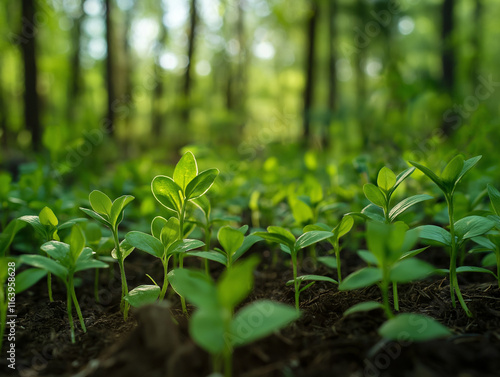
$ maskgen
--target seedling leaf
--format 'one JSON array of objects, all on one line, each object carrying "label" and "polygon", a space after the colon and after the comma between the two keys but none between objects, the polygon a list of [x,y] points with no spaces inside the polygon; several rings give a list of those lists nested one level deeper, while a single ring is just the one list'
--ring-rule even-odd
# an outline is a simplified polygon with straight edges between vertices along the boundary
[{"label": "seedling leaf", "polygon": [[133,200],[134,200],[134,197],[130,195],[124,195],[114,200],[110,212],[110,222],[112,226],[116,228],[123,218],[123,211],[128,204]]},{"label": "seedling leaf", "polygon": [[449,192],[448,191],[447,187],[446,187],[441,179],[433,172],[428,168],[418,163],[413,161],[408,161],[417,168],[428,177],[445,193]]},{"label": "seedling leaf", "polygon": [[158,299],[161,290],[159,286],[155,285],[140,285],[129,292],[124,298],[131,306],[136,307],[140,307],[145,305],[154,303]]},{"label": "seedling leaf", "polygon": [[67,269],[60,264],[55,261],[48,258],[44,256],[38,255],[24,255],[20,257],[20,261],[29,265],[36,267],[41,268],[59,277],[64,280],[67,277],[68,273]]},{"label": "seedling leaf", "polygon": [[402,334],[405,334],[405,340],[416,341],[424,341],[444,337],[451,335],[450,330],[438,322],[431,318],[423,315],[415,314],[405,313],[397,315],[397,316],[387,321],[379,328],[378,332],[382,337],[393,340],[400,340]]},{"label": "seedling leaf", "polygon": [[232,256],[241,246],[245,239],[244,235],[240,231],[229,226],[225,226],[219,229],[218,235],[218,239],[228,256]]},{"label": "seedling leaf", "polygon": [[215,308],[213,309],[201,308],[193,314],[189,323],[189,329],[192,339],[200,346],[208,352],[215,355],[220,353],[224,350],[226,338],[225,337],[226,331],[224,321],[223,313],[219,310]]},{"label": "seedling leaf", "polygon": [[372,285],[382,280],[382,272],[379,268],[371,267],[365,267],[355,272],[348,276],[341,282],[339,286],[339,290],[352,290],[367,287]]},{"label": "seedling leaf", "polygon": [[183,191],[184,192],[187,186],[192,179],[197,176],[198,172],[197,164],[194,156],[191,151],[187,151],[181,158],[177,164],[174,170],[173,177],[174,182],[178,184]]},{"label": "seedling leaf", "polygon": [[[231,323],[231,331],[233,338],[233,345],[237,347],[245,345],[269,335],[296,320],[300,317],[300,312],[286,305],[268,300],[261,300],[248,305],[238,312]],[[257,317],[260,321],[255,321]]]},{"label": "seedling leaf", "polygon": [[185,192],[185,196],[187,200],[192,200],[197,198],[203,195],[210,189],[219,173],[219,169],[209,169],[202,172],[193,179],[187,186]]},{"label": "seedling leaf", "polygon": [[390,272],[390,281],[400,283],[407,283],[415,281],[426,278],[435,271],[435,268],[431,265],[425,262],[415,258],[409,258],[401,261],[395,264],[392,268]]},{"label": "seedling leaf", "polygon": [[397,178],[393,171],[387,167],[383,167],[379,172],[377,179],[377,184],[379,188],[383,190],[387,193],[388,192],[393,188],[396,183]]},{"label": "seedling leaf", "polygon": [[295,246],[295,250],[297,251],[304,248],[333,236],[333,233],[328,231],[311,231],[303,234],[297,239]]},{"label": "seedling leaf", "polygon": [[381,303],[373,301],[366,301],[368,302],[363,302],[355,305],[346,310],[343,314],[343,316],[347,316],[348,315],[359,312],[370,311],[376,309],[383,309],[384,307]]},{"label": "seedling leaf", "polygon": [[434,225],[424,225],[416,228],[419,231],[419,236],[420,238],[428,241],[432,241],[440,245],[445,246],[450,246],[451,242],[451,236],[449,232],[442,228]]},{"label": "seedling leaf", "polygon": [[478,216],[467,216],[455,222],[455,230],[456,234],[460,240],[464,240],[485,234],[495,226],[494,222],[484,217]]},{"label": "seedling leaf", "polygon": [[215,285],[211,279],[204,273],[197,271],[185,269],[175,269],[168,273],[168,279],[174,290],[181,296],[194,305],[200,308],[211,308],[216,307],[218,302],[217,295],[217,291]]},{"label": "seedling leaf", "polygon": [[490,199],[491,204],[496,215],[500,215],[500,191],[499,191],[494,187],[491,185],[487,185],[488,190],[488,194]]},{"label": "seedling leaf", "polygon": [[89,195],[89,201],[92,208],[97,214],[109,216],[111,212],[112,203],[110,198],[102,192],[98,190],[93,190]]},{"label": "seedling leaf", "polygon": [[446,165],[441,175],[441,178],[444,183],[454,185],[457,179],[463,168],[464,164],[464,159],[462,155],[457,155]]},{"label": "seedling leaf", "polygon": [[153,195],[158,202],[167,208],[175,212],[180,213],[181,209],[181,198],[179,194],[182,190],[174,181],[173,179],[167,176],[160,175],[153,178],[151,186]]},{"label": "seedling leaf", "polygon": [[20,273],[16,275],[15,285],[16,295],[24,291],[34,285],[45,276],[47,275],[47,270],[36,268],[31,268],[26,270],[25,270]]},{"label": "seedling leaf", "polygon": [[48,207],[45,207],[40,211],[39,216],[39,220],[42,225],[52,227],[56,227],[58,224],[58,220],[53,211]]},{"label": "seedling leaf", "polygon": [[374,204],[380,207],[384,208],[386,204],[386,199],[384,194],[381,190],[381,189],[371,183],[368,183],[363,186],[363,189],[364,193],[368,200]]},{"label": "seedling leaf", "polygon": [[471,272],[487,273],[497,278],[496,274],[493,272],[485,268],[474,266],[461,266],[456,269],[456,273]]},{"label": "seedling leaf", "polygon": [[145,252],[154,256],[158,258],[162,258],[164,253],[164,247],[162,243],[156,238],[148,234],[141,232],[135,231],[131,231],[126,234],[125,238],[130,245]]},{"label": "seedling leaf", "polygon": [[412,206],[416,204],[433,198],[432,196],[425,194],[418,194],[420,195],[415,195],[402,200],[391,209],[389,213],[389,217],[391,222],[395,220],[397,216],[398,216]]},{"label": "seedling leaf", "polygon": [[[308,281],[324,281],[336,284],[338,284],[338,282],[330,277],[318,275],[301,275],[303,276],[298,276],[295,280],[296,281],[301,281],[299,282]],[[293,284],[294,280],[290,280],[285,284],[288,286]]]}]

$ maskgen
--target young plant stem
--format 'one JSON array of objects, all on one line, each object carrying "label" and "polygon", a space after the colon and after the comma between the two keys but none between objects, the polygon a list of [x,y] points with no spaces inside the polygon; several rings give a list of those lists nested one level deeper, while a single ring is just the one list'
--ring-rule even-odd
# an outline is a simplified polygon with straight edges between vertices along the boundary
[{"label": "young plant stem", "polygon": [[[184,200],[183,200],[180,213],[179,214],[179,240],[183,240],[184,238],[184,221],[186,205],[186,201]],[[183,313],[187,316],[188,314],[185,300],[183,296],[180,296],[182,308]],[[179,256],[178,260],[179,264],[179,268],[183,268],[183,257],[180,253]]]},{"label": "young plant stem", "polygon": [[69,285],[71,293],[73,303],[76,309],[80,324],[84,333],[86,333],[86,326],[85,326],[82,314],[76,295],[74,287],[74,283],[73,276],[72,274],[69,278]]},{"label": "young plant stem", "polygon": [[393,289],[393,293],[394,309],[397,311],[399,311],[399,304],[398,291],[398,287],[396,282],[394,282],[392,283]]},{"label": "young plant stem", "polygon": [[389,269],[387,266],[383,266],[383,277],[380,286],[382,294],[384,309],[387,316],[390,319],[394,317],[394,315],[391,310],[388,297],[389,285],[390,281],[389,280]]},{"label": "young plant stem", "polygon": [[122,253],[120,247],[117,230],[113,230],[113,234],[118,260],[121,277],[122,288],[121,297],[120,308],[123,312],[124,320],[126,320],[128,316],[129,304],[123,299],[128,293],[128,289],[125,272],[124,266],[124,262]]},{"label": "young plant stem", "polygon": [[168,258],[164,258],[166,259],[162,259],[162,261],[164,272],[164,279],[162,287],[159,298],[160,301],[164,299],[168,285]]},{"label": "young plant stem", "polygon": [[47,283],[48,289],[49,301],[51,302],[55,301],[53,299],[52,293],[52,289],[51,274],[49,271],[47,274]]},{"label": "young plant stem", "polygon": [[316,268],[317,266],[317,255],[315,246],[314,244],[309,247],[310,255],[311,258],[313,263],[313,267]]},{"label": "young plant stem", "polygon": [[[210,248],[211,234],[208,216],[206,219],[205,234],[205,251],[209,252]],[[206,274],[208,277],[210,274],[209,263],[208,259],[204,259],[203,261]]]},{"label": "young plant stem", "polygon": [[341,268],[340,251],[340,248],[337,241],[334,248],[335,252],[337,267],[337,275],[339,285],[342,281]]},{"label": "young plant stem", "polygon": [[297,253],[292,250],[291,253],[292,260],[293,276],[294,281],[295,301],[295,306],[297,311],[299,311],[299,304],[300,286],[300,282],[297,281]]},{"label": "young plant stem", "polygon": [[463,309],[466,313],[468,317],[472,317],[472,314],[468,308],[462,296],[458,282],[456,270],[457,250],[457,245],[455,237],[454,214],[453,198],[451,194],[450,195],[446,195],[446,199],[448,207],[449,220],[450,224],[451,246],[450,265],[449,273],[450,287],[450,291],[452,303],[453,307],[456,307],[455,293]]},{"label": "young plant stem", "polygon": [[71,341],[73,343],[75,343],[75,335],[73,319],[72,312],[72,304],[71,306],[72,301],[69,284],[66,284],[67,296],[67,309],[68,317],[70,325]]},{"label": "young plant stem", "polygon": [[224,377],[232,377],[232,351],[230,347],[226,347],[226,349],[224,351]]}]

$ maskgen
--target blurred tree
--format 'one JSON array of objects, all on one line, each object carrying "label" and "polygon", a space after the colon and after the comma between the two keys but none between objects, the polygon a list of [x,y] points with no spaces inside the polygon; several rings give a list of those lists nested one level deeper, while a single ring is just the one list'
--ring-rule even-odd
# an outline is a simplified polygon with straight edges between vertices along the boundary
[{"label": "blurred tree", "polygon": [[108,130],[110,135],[114,135],[115,131],[115,119],[114,106],[116,106],[115,81],[114,78],[115,57],[114,44],[114,31],[112,19],[112,11],[111,0],[105,0],[105,13],[106,35],[107,54],[106,55],[106,79],[107,101],[107,115],[106,119]]},{"label": "blurred tree", "polygon": [[184,97],[184,101],[181,113],[182,120],[186,123],[189,119],[191,101],[190,103],[192,80],[192,73],[196,31],[198,22],[197,7],[197,0],[191,0],[190,9],[190,15],[188,35],[187,56],[187,65],[185,70],[183,91]]},{"label": "blurred tree", "polygon": [[20,35],[24,38],[21,43],[23,56],[24,68],[24,82],[25,86],[24,97],[24,116],[26,128],[31,131],[31,141],[34,151],[40,151],[42,144],[42,133],[39,112],[39,96],[37,90],[37,85],[38,81],[37,70],[36,39],[38,30],[37,30],[35,17],[36,13],[35,4],[35,0],[22,0],[22,8],[21,31]]},{"label": "blurred tree", "polygon": [[[366,63],[366,54],[370,41],[369,36],[363,36],[367,40],[358,45],[358,49],[355,55],[355,61],[356,89],[355,87],[356,95],[357,121],[359,126],[361,141],[361,146],[362,150],[366,150],[369,142],[369,134],[368,125],[366,117],[366,80],[364,67]],[[363,34],[368,17],[368,8],[365,0],[356,0],[356,12],[355,16],[357,19],[356,23],[359,31]],[[360,35],[356,36],[359,40]]]},{"label": "blurred tree", "polygon": [[327,38],[328,44],[328,102],[327,107],[328,111],[328,115],[325,119],[322,136],[322,146],[325,148],[329,148],[330,144],[330,128],[336,111],[337,103],[337,71],[336,67],[337,57],[337,51],[336,47],[338,42],[337,40],[336,17],[338,9],[338,0],[330,0],[328,3],[328,26],[329,38]]},{"label": "blurred tree", "polygon": [[165,114],[165,106],[163,74],[163,69],[159,63],[159,60],[167,42],[168,31],[163,20],[165,14],[165,10],[163,6],[163,2],[158,2],[159,30],[158,39],[155,45],[154,52],[155,58],[153,70],[155,86],[152,95],[152,109],[151,118],[153,135],[157,137],[157,141],[162,133],[166,119]]},{"label": "blurred tree", "polygon": [[86,14],[84,11],[84,4],[86,0],[81,0],[78,12],[73,20],[73,27],[71,31],[71,44],[72,50],[70,60],[70,79],[68,88],[67,116],[69,121],[75,121],[78,98],[82,89],[82,71],[80,58],[82,45],[81,44],[82,27]]},{"label": "blurred tree", "polygon": [[[452,98],[455,90],[455,53],[453,36],[454,28],[454,18],[455,0],[443,0],[442,7],[442,21],[441,32],[442,48],[441,52],[442,74],[442,86],[444,91]],[[452,133],[455,122],[444,119],[442,123],[442,130],[444,134],[449,136]]]},{"label": "blurred tree", "polygon": [[483,0],[474,0],[475,3],[473,17],[473,24],[474,26],[472,36],[472,41],[473,51],[471,60],[470,65],[470,80],[473,88],[477,81],[478,77],[480,73],[480,68],[482,56],[483,23]]},{"label": "blurred tree", "polygon": [[318,16],[318,9],[319,5],[317,0],[310,0],[310,9],[306,25],[307,27],[306,31],[307,33],[305,53],[305,85],[303,95],[303,103],[304,108],[303,113],[303,141],[306,146],[309,142],[311,137],[311,124],[314,89],[315,53],[316,49],[316,32]]}]

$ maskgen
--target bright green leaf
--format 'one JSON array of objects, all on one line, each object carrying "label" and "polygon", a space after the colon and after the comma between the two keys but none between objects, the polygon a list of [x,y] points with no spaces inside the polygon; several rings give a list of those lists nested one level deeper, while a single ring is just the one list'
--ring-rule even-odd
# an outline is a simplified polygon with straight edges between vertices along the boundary
[{"label": "bright green leaf", "polygon": [[356,271],[348,276],[341,282],[339,286],[339,290],[352,290],[367,287],[372,285],[382,280],[382,272],[379,268],[371,267],[367,267]]},{"label": "bright green leaf", "polygon": [[172,178],[165,176],[160,175],[153,178],[151,186],[153,195],[158,202],[167,208],[178,213],[180,213],[182,205],[181,198],[182,189],[176,184]]},{"label": "bright green leaf", "polygon": [[374,204],[380,207],[384,208],[386,205],[386,200],[385,196],[381,190],[381,189],[374,185],[375,184],[368,183],[363,186],[363,189],[364,193],[368,200]]},{"label": "bright green leaf", "polygon": [[39,216],[39,220],[42,225],[52,227],[56,227],[58,224],[58,220],[53,211],[48,207],[45,207],[40,211]]},{"label": "bright green leaf", "polygon": [[389,192],[393,187],[396,183],[396,176],[392,170],[386,167],[383,167],[379,172],[377,179],[377,186],[386,192]]},{"label": "bright green leaf", "polygon": [[160,294],[160,287],[156,285],[140,285],[129,292],[124,298],[131,306],[135,307],[139,307],[150,304],[154,303],[158,298]]},{"label": "bright green leaf", "polygon": [[343,314],[343,316],[347,316],[348,315],[359,312],[370,311],[376,309],[383,309],[384,307],[381,303],[373,301],[366,301],[368,302],[363,302],[355,305],[346,310]]},{"label": "bright green leaf", "polygon": [[228,256],[232,256],[238,249],[243,244],[245,237],[240,231],[230,227],[231,226],[225,226],[219,229],[217,238],[224,249]]},{"label": "bright green leaf", "polygon": [[432,318],[423,315],[408,313],[403,313],[387,321],[379,328],[378,332],[382,337],[393,340],[418,341],[425,341],[433,339],[445,337],[451,335],[451,331],[447,328]]},{"label": "bright green leaf", "polygon": [[390,281],[398,283],[407,283],[423,279],[427,277],[432,274],[436,270],[433,266],[425,262],[415,258],[411,258],[409,259],[405,259],[395,264],[392,268],[390,272]]},{"label": "bright green leaf", "polygon": [[97,214],[109,216],[111,212],[112,203],[110,198],[102,192],[98,190],[93,190],[89,195],[89,201],[92,208]]},{"label": "bright green leaf", "polygon": [[186,199],[191,200],[195,199],[203,195],[210,189],[219,173],[219,169],[209,169],[202,172],[193,179],[187,186],[185,191]]},{"label": "bright green leaf", "polygon": [[191,180],[198,175],[198,169],[195,157],[189,150],[181,158],[177,164],[174,170],[173,177],[174,182],[184,191]]},{"label": "bright green leaf", "polygon": [[131,231],[126,234],[125,239],[127,240],[128,244],[134,247],[154,256],[158,258],[162,258],[164,253],[164,247],[162,243],[156,238],[148,234],[141,232],[135,231]]}]

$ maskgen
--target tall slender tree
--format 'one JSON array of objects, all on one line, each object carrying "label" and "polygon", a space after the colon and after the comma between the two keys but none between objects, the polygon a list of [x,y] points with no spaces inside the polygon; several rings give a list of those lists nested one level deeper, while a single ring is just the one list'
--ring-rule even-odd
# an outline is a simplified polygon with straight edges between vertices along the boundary
[{"label": "tall slender tree", "polygon": [[303,96],[304,107],[303,112],[303,138],[304,143],[309,143],[311,136],[311,118],[314,96],[314,80],[316,45],[316,33],[318,17],[318,4],[317,0],[310,0],[310,9],[306,26],[307,26],[306,30],[307,34],[305,54],[305,75],[306,79]]},{"label": "tall slender tree", "polygon": [[157,141],[162,134],[162,130],[165,120],[165,110],[163,105],[165,102],[164,93],[163,70],[159,63],[159,60],[167,41],[167,29],[163,21],[163,17],[165,13],[162,2],[159,2],[159,11],[158,9],[159,18],[158,22],[160,28],[157,42],[154,49],[155,57],[155,61],[153,69],[154,75],[154,82],[155,84],[152,97],[152,110],[151,117],[153,134],[157,137]]},{"label": "tall slender tree", "polygon": [[322,136],[322,146],[327,149],[330,145],[330,127],[336,111],[337,103],[337,71],[336,67],[337,55],[337,40],[336,17],[338,9],[338,0],[330,0],[328,3],[328,26],[329,38],[327,38],[328,44],[328,92],[327,115],[325,119]]},{"label": "tall slender tree", "polygon": [[42,143],[42,133],[39,110],[39,96],[37,90],[37,84],[38,80],[37,71],[36,39],[37,33],[35,17],[36,10],[34,0],[22,0],[22,16],[21,33],[25,38],[21,42],[24,66],[24,116],[26,128],[31,132],[32,147],[36,151],[40,151]]},{"label": "tall slender tree", "polygon": [[106,63],[106,79],[107,101],[107,116],[106,118],[108,130],[111,136],[115,133],[115,118],[114,107],[116,104],[116,99],[114,79],[114,50],[113,45],[114,37],[112,17],[112,0],[105,0],[105,6],[106,8],[105,13],[106,35],[107,50]]},{"label": "tall slender tree", "polygon": [[75,119],[75,109],[79,107],[75,105],[81,92],[82,86],[82,73],[80,56],[81,48],[81,42],[82,26],[86,15],[84,11],[84,4],[86,0],[81,0],[78,12],[73,21],[74,23],[71,33],[72,46],[72,50],[70,58],[70,79],[68,87],[68,92],[67,113],[68,119],[74,121]]},{"label": "tall slender tree", "polygon": [[192,74],[193,62],[195,47],[195,39],[197,26],[198,22],[197,5],[197,0],[191,0],[190,11],[190,15],[188,35],[188,46],[187,53],[188,63],[185,70],[183,92],[185,101],[181,111],[182,120],[186,122],[189,120],[190,109],[191,105],[190,102],[192,82]]},{"label": "tall slender tree", "polygon": [[[442,16],[441,35],[442,47],[441,54],[442,76],[442,83],[443,89],[452,99],[455,89],[455,66],[456,62],[455,51],[453,40],[454,24],[454,18],[455,0],[443,0],[442,7]],[[441,128],[444,134],[449,136],[453,132],[454,122],[443,120],[442,126]]]}]

